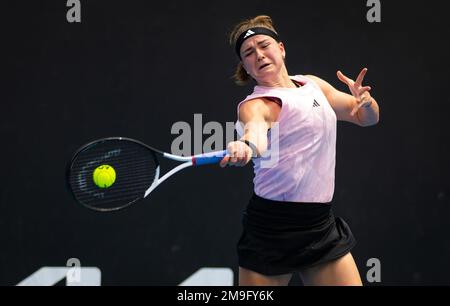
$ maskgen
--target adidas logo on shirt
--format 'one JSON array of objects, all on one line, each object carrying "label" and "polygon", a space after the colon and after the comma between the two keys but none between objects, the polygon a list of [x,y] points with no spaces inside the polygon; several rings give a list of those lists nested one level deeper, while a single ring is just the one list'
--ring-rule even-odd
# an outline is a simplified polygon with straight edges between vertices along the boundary
[{"label": "adidas logo on shirt", "polygon": [[321,105],[314,99],[313,107],[318,107]]}]

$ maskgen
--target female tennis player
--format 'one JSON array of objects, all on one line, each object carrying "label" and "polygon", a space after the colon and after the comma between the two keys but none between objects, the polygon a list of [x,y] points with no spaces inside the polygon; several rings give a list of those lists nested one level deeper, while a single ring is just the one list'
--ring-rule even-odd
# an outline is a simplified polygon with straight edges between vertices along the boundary
[{"label": "female tennis player", "polygon": [[244,166],[254,157],[254,193],[244,213],[243,220],[243,232],[237,246],[239,263],[239,285],[288,285],[293,273],[299,273],[305,285],[363,285],[358,270],[350,252],[356,241],[347,223],[341,218],[334,216],[331,203],[334,191],[335,166],[336,120],[347,121],[363,127],[376,124],[379,119],[379,106],[369,92],[371,88],[362,84],[367,68],[362,70],[354,82],[338,70],[337,77],[348,86],[351,94],[339,91],[321,78],[311,75],[289,75],[285,64],[286,50],[277,33],[269,16],[258,16],[237,24],[230,36],[230,42],[235,48],[240,61],[235,74],[235,83],[242,85],[253,79],[256,83],[253,92],[237,105],[238,121],[236,125],[240,139],[227,145],[228,155],[223,158],[220,165]]}]

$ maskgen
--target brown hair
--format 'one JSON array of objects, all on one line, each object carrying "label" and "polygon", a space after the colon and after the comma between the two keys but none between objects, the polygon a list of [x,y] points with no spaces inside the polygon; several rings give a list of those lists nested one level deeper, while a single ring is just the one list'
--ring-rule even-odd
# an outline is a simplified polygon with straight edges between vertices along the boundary
[{"label": "brown hair", "polygon": [[[260,15],[243,21],[242,21],[236,25],[229,35],[229,41],[230,45],[234,46],[237,40],[242,33],[249,29],[253,27],[264,27],[269,29],[277,33],[274,27],[271,17],[264,15]],[[237,66],[235,73],[233,77],[236,84],[242,86],[247,84],[252,77],[246,73],[241,60]]]}]

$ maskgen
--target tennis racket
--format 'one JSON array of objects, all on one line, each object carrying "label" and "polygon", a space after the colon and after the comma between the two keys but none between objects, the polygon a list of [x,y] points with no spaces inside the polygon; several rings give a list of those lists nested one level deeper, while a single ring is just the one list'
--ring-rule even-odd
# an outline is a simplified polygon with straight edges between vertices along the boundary
[{"label": "tennis racket", "polygon": [[[122,137],[108,137],[91,142],[81,147],[74,155],[67,167],[67,181],[72,194],[77,202],[91,209],[104,212],[122,209],[148,196],[160,184],[176,173],[188,167],[219,163],[226,154],[226,150],[185,157],[162,152],[136,140]],[[161,158],[182,162],[160,178],[160,162]]]}]

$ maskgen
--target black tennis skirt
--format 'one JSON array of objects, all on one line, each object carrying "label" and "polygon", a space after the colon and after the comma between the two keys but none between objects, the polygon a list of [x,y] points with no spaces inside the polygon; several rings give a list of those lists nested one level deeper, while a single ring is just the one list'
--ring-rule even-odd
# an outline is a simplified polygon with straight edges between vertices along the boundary
[{"label": "black tennis skirt", "polygon": [[265,199],[253,194],[243,216],[243,232],[237,246],[239,266],[265,275],[277,275],[296,272],[304,268],[311,267],[344,256],[355,246],[356,241],[347,223],[341,218],[334,216],[331,204],[319,203],[301,203],[276,201]]}]

